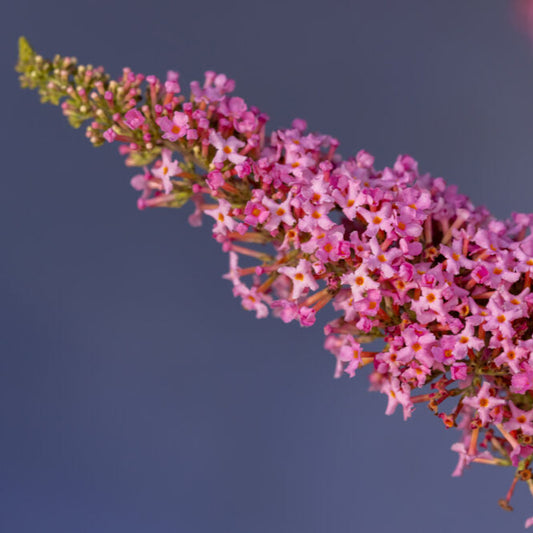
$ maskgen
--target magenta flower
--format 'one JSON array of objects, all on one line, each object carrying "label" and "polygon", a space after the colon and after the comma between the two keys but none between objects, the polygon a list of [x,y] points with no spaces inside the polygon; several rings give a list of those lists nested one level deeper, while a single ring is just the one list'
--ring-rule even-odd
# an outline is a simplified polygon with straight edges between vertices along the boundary
[{"label": "magenta flower", "polygon": [[189,117],[185,113],[179,112],[175,112],[173,115],[171,120],[167,117],[162,117],[156,120],[157,123],[164,133],[161,137],[173,142],[174,142],[188,134]]},{"label": "magenta flower", "polygon": [[141,112],[136,109],[131,109],[125,113],[124,118],[124,122],[133,130],[138,129],[146,120],[144,116]]},{"label": "magenta flower", "polygon": [[112,128],[108,128],[103,134],[104,139],[108,142],[110,143],[114,141],[115,140],[117,136],[113,129]]}]

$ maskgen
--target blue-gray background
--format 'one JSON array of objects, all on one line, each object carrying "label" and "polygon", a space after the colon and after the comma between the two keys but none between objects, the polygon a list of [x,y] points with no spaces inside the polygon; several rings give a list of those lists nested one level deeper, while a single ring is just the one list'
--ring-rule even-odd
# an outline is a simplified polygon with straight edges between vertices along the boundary
[{"label": "blue-gray background", "polygon": [[420,161],[421,169],[444,177],[499,216],[532,209],[533,127],[533,48],[513,25],[508,1],[420,0],[268,1],[60,1],[20,0],[3,8],[0,28],[2,115],[0,374],[0,533],[167,533],[291,533],[521,531],[525,517],[533,514],[533,504],[524,486],[519,486],[514,513],[504,513],[497,504],[511,481],[512,471],[476,465],[460,479],[450,478],[457,456],[449,449],[459,432],[448,431],[422,407],[410,421],[384,416],[385,397],[368,392],[366,378],[333,380],[333,358],[323,350],[321,325],[306,330],[270,319],[258,321],[232,298],[229,282],[221,279],[228,262],[206,226],[198,230],[187,226],[189,209],[136,211],[136,193],[127,185],[134,172],[124,167],[114,145],[94,150],[80,132],[72,131],[56,107],[39,105],[36,93],[19,90],[14,71],[16,38],[23,33],[44,56],[59,53],[77,56],[81,62],[102,64],[116,76],[123,66],[163,76],[169,67],[181,71],[183,86],[212,68],[237,79],[237,93],[270,114],[274,128],[289,125],[293,117],[307,118],[310,128],[338,136],[344,156],[364,148],[377,155],[377,166],[391,164],[398,153],[410,153]]}]

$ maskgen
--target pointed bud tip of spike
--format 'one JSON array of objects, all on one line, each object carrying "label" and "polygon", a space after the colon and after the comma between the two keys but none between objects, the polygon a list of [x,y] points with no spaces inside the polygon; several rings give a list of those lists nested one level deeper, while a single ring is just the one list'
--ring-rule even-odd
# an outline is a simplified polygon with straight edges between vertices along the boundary
[{"label": "pointed bud tip of spike", "polygon": [[35,53],[28,41],[24,36],[20,36],[18,40],[18,44],[19,60],[24,61],[29,59],[35,55]]},{"label": "pointed bud tip of spike", "polygon": [[20,36],[18,42],[18,60],[15,69],[20,72],[24,72],[25,67],[32,62],[36,54],[26,38],[24,36]]}]

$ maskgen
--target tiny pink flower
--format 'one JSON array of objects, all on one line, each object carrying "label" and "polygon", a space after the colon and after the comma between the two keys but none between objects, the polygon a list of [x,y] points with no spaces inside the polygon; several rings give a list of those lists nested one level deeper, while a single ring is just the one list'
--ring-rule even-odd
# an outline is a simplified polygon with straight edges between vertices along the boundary
[{"label": "tiny pink flower", "polygon": [[341,283],[350,286],[354,300],[358,300],[363,299],[366,292],[370,290],[379,288],[380,284],[371,277],[365,264],[363,263],[355,271],[344,274],[341,278]]},{"label": "tiny pink flower", "polygon": [[215,191],[225,183],[224,175],[218,170],[214,170],[209,172],[206,180],[208,185],[211,190]]},{"label": "tiny pink flower", "polygon": [[274,311],[275,316],[279,316],[284,323],[288,323],[298,318],[299,314],[299,310],[298,306],[296,302],[292,302],[284,299],[274,301],[271,305]]},{"label": "tiny pink flower", "polygon": [[244,212],[245,216],[244,222],[252,226],[256,226],[265,222],[265,221],[269,216],[269,212],[262,203],[258,199],[257,201],[252,199],[246,204]]},{"label": "tiny pink flower", "polygon": [[238,223],[230,216],[231,204],[227,200],[220,198],[217,208],[205,210],[205,214],[209,215],[215,219],[216,225],[213,231],[214,235],[225,235],[229,229],[229,231],[233,231]]},{"label": "tiny pink flower", "polygon": [[462,267],[470,269],[476,264],[472,261],[466,258],[463,253],[463,239],[454,239],[450,247],[443,245],[440,246],[439,251],[446,259],[446,271],[453,275],[457,275]]},{"label": "tiny pink flower", "polygon": [[391,207],[390,203],[385,203],[381,209],[373,212],[363,208],[358,209],[359,214],[363,216],[367,223],[367,227],[364,233],[370,237],[374,236],[381,230],[387,234],[392,230],[394,223],[391,213]]},{"label": "tiny pink flower", "polygon": [[383,251],[380,245],[375,237],[372,237],[369,242],[371,253],[367,260],[368,266],[372,269],[377,269],[380,271],[384,278],[391,278],[396,274],[396,270],[392,265],[402,254],[401,250],[397,248],[390,248],[386,251]]},{"label": "tiny pink flower", "polygon": [[457,352],[456,345],[456,341],[455,336],[449,335],[444,335],[439,341],[436,345],[431,348],[432,354],[435,360],[445,365],[452,365],[458,360],[463,358],[462,354]]},{"label": "tiny pink flower", "polygon": [[494,359],[494,363],[499,366],[505,364],[516,374],[520,372],[520,363],[521,359],[527,355],[526,351],[519,346],[515,346],[513,342],[508,339],[504,339],[502,342],[502,350],[501,354]]},{"label": "tiny pink flower", "polygon": [[336,261],[339,259],[341,251],[341,243],[343,243],[343,234],[339,231],[332,231],[327,233],[325,237],[321,242],[315,253],[316,258],[324,263]]},{"label": "tiny pink flower", "polygon": [[414,408],[410,396],[410,387],[404,382],[402,384],[398,378],[392,378],[394,379],[384,382],[382,392],[388,394],[388,402],[385,414],[388,415],[392,415],[398,405],[402,405],[404,420],[410,417]]},{"label": "tiny pink flower", "polygon": [[471,272],[471,276],[473,280],[477,283],[482,284],[486,283],[489,279],[490,275],[489,271],[486,266],[482,265],[477,265]]},{"label": "tiny pink flower", "polygon": [[472,320],[468,320],[465,326],[454,338],[456,344],[454,357],[458,360],[466,358],[468,354],[468,349],[479,350],[484,346],[484,341],[476,336]]},{"label": "tiny pink flower", "polygon": [[137,129],[145,122],[145,118],[143,114],[136,109],[130,109],[124,116],[124,120],[127,125],[133,130]]},{"label": "tiny pink flower", "polygon": [[362,352],[361,345],[352,338],[347,338],[348,342],[341,347],[339,351],[338,358],[340,361],[347,364],[344,370],[350,377],[354,377],[356,369],[358,368],[361,362],[361,356]]},{"label": "tiny pink flower", "polygon": [[290,203],[292,199],[290,195],[280,204],[269,198],[264,197],[262,201],[263,205],[269,210],[270,215],[264,227],[267,231],[272,231],[278,228],[281,223],[282,223],[289,227],[293,226],[295,222],[294,216],[292,215]]},{"label": "tiny pink flower", "polygon": [[423,229],[419,223],[415,221],[411,214],[406,210],[408,209],[403,208],[401,214],[397,214],[395,217],[395,222],[393,227],[394,233],[400,237],[416,238],[422,233]]},{"label": "tiny pink flower", "polygon": [[162,137],[172,142],[174,142],[188,134],[189,117],[185,113],[179,112],[175,112],[171,120],[167,117],[162,117],[156,120],[157,123],[164,132]]},{"label": "tiny pink flower", "polygon": [[506,404],[505,400],[493,396],[490,391],[490,384],[486,381],[484,381],[476,396],[470,397],[466,397],[462,400],[464,404],[472,407],[476,410],[483,425],[484,425],[495,419],[495,418],[491,412],[494,408]]},{"label": "tiny pink flower", "polygon": [[314,205],[309,202],[302,207],[307,214],[299,220],[298,227],[302,232],[311,232],[318,227],[325,230],[331,229],[336,224],[327,216],[330,210],[329,207],[322,205]]},{"label": "tiny pink flower", "polygon": [[240,282],[234,287],[233,292],[235,296],[240,296],[242,305],[247,310],[252,310],[256,312],[256,318],[265,318],[268,314],[268,308],[262,300],[262,296],[255,287],[249,288]]},{"label": "tiny pink flower", "polygon": [[227,160],[236,165],[242,163],[246,160],[246,156],[239,155],[238,150],[246,145],[245,143],[232,136],[227,139],[225,139],[219,134],[212,130],[210,134],[210,144],[214,146],[217,151],[213,159],[212,163],[216,165]]},{"label": "tiny pink flower", "polygon": [[115,140],[117,136],[113,128],[108,128],[103,134],[104,139],[108,142],[110,143],[114,141]]},{"label": "tiny pink flower", "polygon": [[151,190],[149,185],[150,183],[151,175],[149,171],[145,168],[143,174],[139,174],[132,177],[130,181],[130,185],[135,189],[142,192],[141,198],[143,199],[147,198],[150,194]]},{"label": "tiny pink flower", "polygon": [[529,390],[533,390],[533,370],[527,369],[526,370],[517,374],[513,375],[511,385],[511,391],[515,393],[521,394],[525,394]]},{"label": "tiny pink flower", "polygon": [[431,368],[419,363],[416,361],[412,361],[409,365],[407,369],[402,373],[402,380],[415,382],[417,387],[421,387],[425,384],[427,376],[431,373]]},{"label": "tiny pink flower", "polygon": [[312,326],[316,320],[316,313],[313,308],[305,307],[307,306],[301,306],[298,311],[298,316],[301,326],[308,327]]},{"label": "tiny pink flower", "polygon": [[356,216],[358,208],[357,197],[360,191],[360,186],[355,180],[350,180],[347,185],[347,190],[342,193],[339,189],[335,189],[332,194],[333,198],[342,209],[344,214],[349,220],[353,220]]},{"label": "tiny pink flower", "polygon": [[460,381],[464,381],[467,379],[468,375],[468,367],[465,363],[459,362],[458,363],[454,363],[451,367],[451,373],[452,379]]},{"label": "tiny pink flower", "polygon": [[171,177],[179,175],[181,171],[179,167],[178,161],[172,161],[172,151],[163,148],[162,153],[161,166],[152,169],[152,175],[162,180],[165,193],[168,194],[172,191],[173,187],[172,183],[170,179]]},{"label": "tiny pink flower", "polygon": [[398,355],[403,362],[409,362],[414,358],[431,368],[433,357],[431,353],[431,349],[434,345],[435,341],[435,336],[427,330],[421,327],[411,326],[402,331],[402,335],[405,345],[405,347],[399,350]]},{"label": "tiny pink flower", "polygon": [[314,290],[318,289],[318,285],[312,273],[312,267],[310,262],[304,259],[300,259],[297,267],[284,266],[279,268],[278,271],[291,279],[293,283],[292,298],[294,299],[298,299],[306,289]]},{"label": "tiny pink flower", "polygon": [[454,443],[451,447],[451,450],[457,452],[459,455],[459,459],[455,469],[452,474],[453,477],[457,477],[462,475],[464,468],[468,466],[473,460],[475,456],[469,454],[467,446],[463,442]]},{"label": "tiny pink flower", "polygon": [[512,416],[510,420],[504,423],[504,426],[507,431],[511,431],[519,429],[526,435],[533,435],[533,409],[528,411],[524,411],[520,409],[511,401],[509,401],[508,404],[512,414]]},{"label": "tiny pink flower", "polygon": [[179,73],[175,71],[169,70],[167,73],[167,79],[165,83],[165,90],[169,93],[179,93],[181,89],[178,81],[179,79]]}]

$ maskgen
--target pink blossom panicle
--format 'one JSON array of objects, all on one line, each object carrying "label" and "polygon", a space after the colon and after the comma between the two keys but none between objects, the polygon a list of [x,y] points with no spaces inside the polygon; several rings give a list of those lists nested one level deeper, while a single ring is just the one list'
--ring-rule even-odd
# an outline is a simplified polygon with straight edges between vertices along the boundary
[{"label": "pink blossom panicle", "polygon": [[[497,220],[442,179],[419,173],[417,161],[401,154],[391,167],[376,170],[373,156],[364,150],[345,160],[337,154],[338,141],[325,134],[309,132],[305,121],[297,118],[290,127],[265,134],[266,115],[232,94],[235,83],[225,75],[207,71],[204,83],[192,82],[190,97],[182,95],[176,72],[171,71],[164,83],[153,76],[136,75],[126,68],[120,81],[111,81],[97,68],[85,80],[85,99],[54,81],[57,70],[81,84],[78,66],[64,58],[47,63],[29,56],[20,63],[23,83],[31,87],[44,78],[48,81],[38,89],[56,104],[63,98],[62,109],[72,123],[91,119],[87,135],[96,144],[118,140],[129,165],[145,165],[145,173],[132,179],[132,185],[142,192],[138,207],[180,207],[191,197],[196,208],[191,220],[197,226],[203,213],[214,220],[213,235],[230,257],[230,271],[226,276],[243,306],[261,318],[271,312],[285,322],[298,321],[303,327],[315,323],[317,313],[330,302],[339,315],[325,326],[325,346],[335,357],[335,376],[355,376],[361,367],[371,366],[370,387],[386,395],[388,416],[399,407],[407,419],[419,403],[426,403],[447,428],[458,427],[463,435],[453,448],[460,456],[454,476],[473,463],[507,465],[533,489],[530,465],[533,459],[533,296],[530,285],[533,272],[533,217],[515,213],[508,221]],[[365,345],[380,337],[385,343],[378,351],[365,350]],[[241,257],[254,262],[254,266],[239,267]],[[147,97],[143,101],[141,83],[145,83]],[[501,506],[509,506],[511,490]],[[30,76],[32,69],[42,76]]]}]

